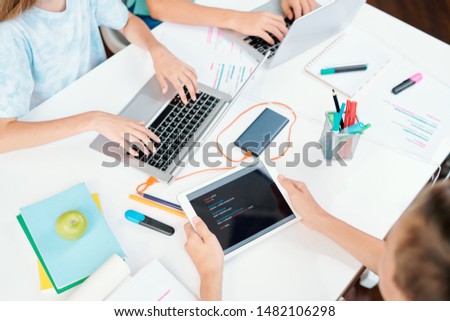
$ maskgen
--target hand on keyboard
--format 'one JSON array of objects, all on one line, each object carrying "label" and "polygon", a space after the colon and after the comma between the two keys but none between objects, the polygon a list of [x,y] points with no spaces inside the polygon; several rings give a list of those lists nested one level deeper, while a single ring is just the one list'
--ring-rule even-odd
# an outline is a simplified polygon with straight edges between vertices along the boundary
[{"label": "hand on keyboard", "polygon": [[309,13],[317,8],[317,4],[315,0],[281,0],[281,4],[280,4],[284,14],[290,20],[295,20],[299,18],[303,15],[305,15]]},{"label": "hand on keyboard", "polygon": [[184,85],[188,89],[191,99],[195,101],[196,99],[196,94],[199,90],[197,82],[197,75],[194,69],[181,61],[163,46],[152,49],[151,53],[154,64],[154,67],[157,78],[161,86],[163,93],[166,93],[168,89],[168,81],[172,84],[180,96],[181,100],[185,104],[189,101],[183,89]]},{"label": "hand on keyboard", "polygon": [[[244,41],[248,41],[249,45],[256,49],[259,52],[264,55],[269,51],[271,51],[271,52],[268,58],[272,58],[281,43],[279,39],[274,35],[270,33],[269,32],[269,37],[271,40],[270,44],[267,40],[266,40],[260,37],[254,36],[249,36],[244,39]],[[290,28],[293,22],[287,18],[284,18],[283,22],[284,22],[286,29]]]},{"label": "hand on keyboard", "polygon": [[[184,106],[181,102],[180,95],[176,95],[152,123],[149,128],[153,132],[161,139],[161,143],[155,143],[156,151],[149,155],[139,152],[137,158],[146,163],[165,172],[168,168],[177,158],[182,149],[183,149],[220,101],[218,98],[203,92],[198,92],[196,102],[191,101]],[[189,98],[190,94],[186,90],[185,94]]]},{"label": "hand on keyboard", "polygon": [[283,16],[267,12],[237,12],[231,29],[232,29],[246,35],[260,37],[270,44],[274,44],[275,42],[271,36],[272,34],[281,42],[288,30],[286,27]]},{"label": "hand on keyboard", "polygon": [[92,122],[93,129],[112,141],[119,143],[121,147],[134,156],[138,156],[138,152],[135,148],[140,149],[148,156],[151,152],[155,152],[154,142],[159,143],[160,141],[159,137],[150,130],[144,126],[144,123],[142,123],[127,119],[123,117],[103,112],[94,112],[94,116]]}]

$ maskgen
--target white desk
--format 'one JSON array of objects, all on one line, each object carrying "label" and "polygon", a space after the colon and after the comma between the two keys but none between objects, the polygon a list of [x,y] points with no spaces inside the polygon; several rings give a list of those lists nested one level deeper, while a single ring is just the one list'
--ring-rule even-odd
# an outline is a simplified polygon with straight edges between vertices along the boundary
[{"label": "white desk", "polygon": [[[21,207],[48,197],[84,180],[91,192],[99,193],[105,217],[128,256],[127,261],[134,273],[155,256],[185,285],[194,293],[198,294],[199,280],[195,269],[183,247],[185,240],[183,228],[185,220],[135,203],[127,198],[138,184],[146,180],[146,175],[134,169],[121,167],[107,168],[100,166],[106,157],[87,148],[97,134],[88,133],[41,147],[0,155],[0,192],[2,196],[0,222],[0,253],[2,253],[0,299],[23,300],[46,300],[63,299],[66,295],[40,291],[35,256],[15,217]],[[329,240],[298,223],[255,246],[225,263],[224,300],[335,300],[354,278],[362,265]],[[313,194],[322,206],[337,216],[373,235],[383,237],[435,170],[434,166],[385,148],[366,140],[361,140],[355,157],[347,167],[325,167],[309,168],[302,164],[294,169],[283,166],[292,153],[277,163],[278,170],[287,176],[306,181]],[[152,74],[151,62],[147,53],[130,46],[36,109],[26,117],[30,120],[41,120],[60,117],[95,109],[118,113]],[[317,141],[321,131],[321,123],[315,121],[316,115],[322,115],[331,98],[328,88],[302,72],[304,64],[321,49],[318,47],[280,67],[260,75],[247,92],[261,94],[261,88],[272,88],[270,93],[263,90],[262,98],[283,101],[293,106],[301,116],[294,132],[294,151],[300,151],[305,142]],[[445,71],[450,69],[450,62],[446,59],[428,59],[435,56],[449,57],[450,50],[448,46],[366,5],[353,25],[376,37],[382,37],[386,43],[448,84]],[[176,227],[176,233],[170,238],[125,221],[124,212],[130,208],[139,210]],[[150,192],[173,200],[178,192],[214,175],[207,173],[169,186],[159,185],[151,188]],[[278,84],[278,77],[292,68],[301,72],[289,75],[289,84],[300,84],[303,90]],[[442,161],[450,149],[446,144],[447,150],[435,156],[435,162]]]}]

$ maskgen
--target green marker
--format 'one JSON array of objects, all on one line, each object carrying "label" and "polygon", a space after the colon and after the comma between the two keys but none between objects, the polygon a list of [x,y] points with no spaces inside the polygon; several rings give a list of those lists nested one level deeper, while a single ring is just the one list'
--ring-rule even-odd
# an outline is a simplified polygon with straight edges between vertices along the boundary
[{"label": "green marker", "polygon": [[354,65],[337,67],[325,68],[320,70],[321,75],[328,75],[337,73],[352,72],[359,71],[363,71],[367,70],[368,66],[368,64],[357,64],[359,65]]},{"label": "green marker", "polygon": [[331,125],[333,124],[334,120],[334,114],[335,113],[332,112],[328,113],[328,119]]}]

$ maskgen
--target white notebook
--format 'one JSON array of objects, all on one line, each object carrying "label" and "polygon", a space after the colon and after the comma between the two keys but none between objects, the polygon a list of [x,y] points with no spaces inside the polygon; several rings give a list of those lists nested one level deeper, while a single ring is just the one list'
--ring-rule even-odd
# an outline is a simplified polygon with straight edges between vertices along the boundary
[{"label": "white notebook", "polygon": [[75,289],[68,299],[74,301],[96,301],[100,300],[123,301],[190,301],[197,300],[195,296],[182,285],[158,260],[154,259],[132,277],[131,278],[129,268],[125,261],[116,255],[113,255],[95,272],[84,282]]},{"label": "white notebook", "polygon": [[[363,37],[356,34],[344,34],[339,37],[311,61],[305,66],[306,71],[342,93],[348,97],[352,97],[366,85],[390,60],[389,56],[381,50],[366,41]],[[368,67],[366,71],[361,71],[331,74],[332,75],[321,75],[321,69],[362,63],[367,63]]]}]

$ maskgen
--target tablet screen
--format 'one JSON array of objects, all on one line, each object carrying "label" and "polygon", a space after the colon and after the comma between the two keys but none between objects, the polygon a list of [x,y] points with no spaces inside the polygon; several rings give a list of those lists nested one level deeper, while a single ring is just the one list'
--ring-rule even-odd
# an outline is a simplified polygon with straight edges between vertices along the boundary
[{"label": "tablet screen", "polygon": [[188,199],[197,215],[206,223],[211,232],[215,234],[226,254],[244,245],[295,218],[295,216],[277,186],[264,166],[260,165],[245,168],[235,173],[187,195]]}]

